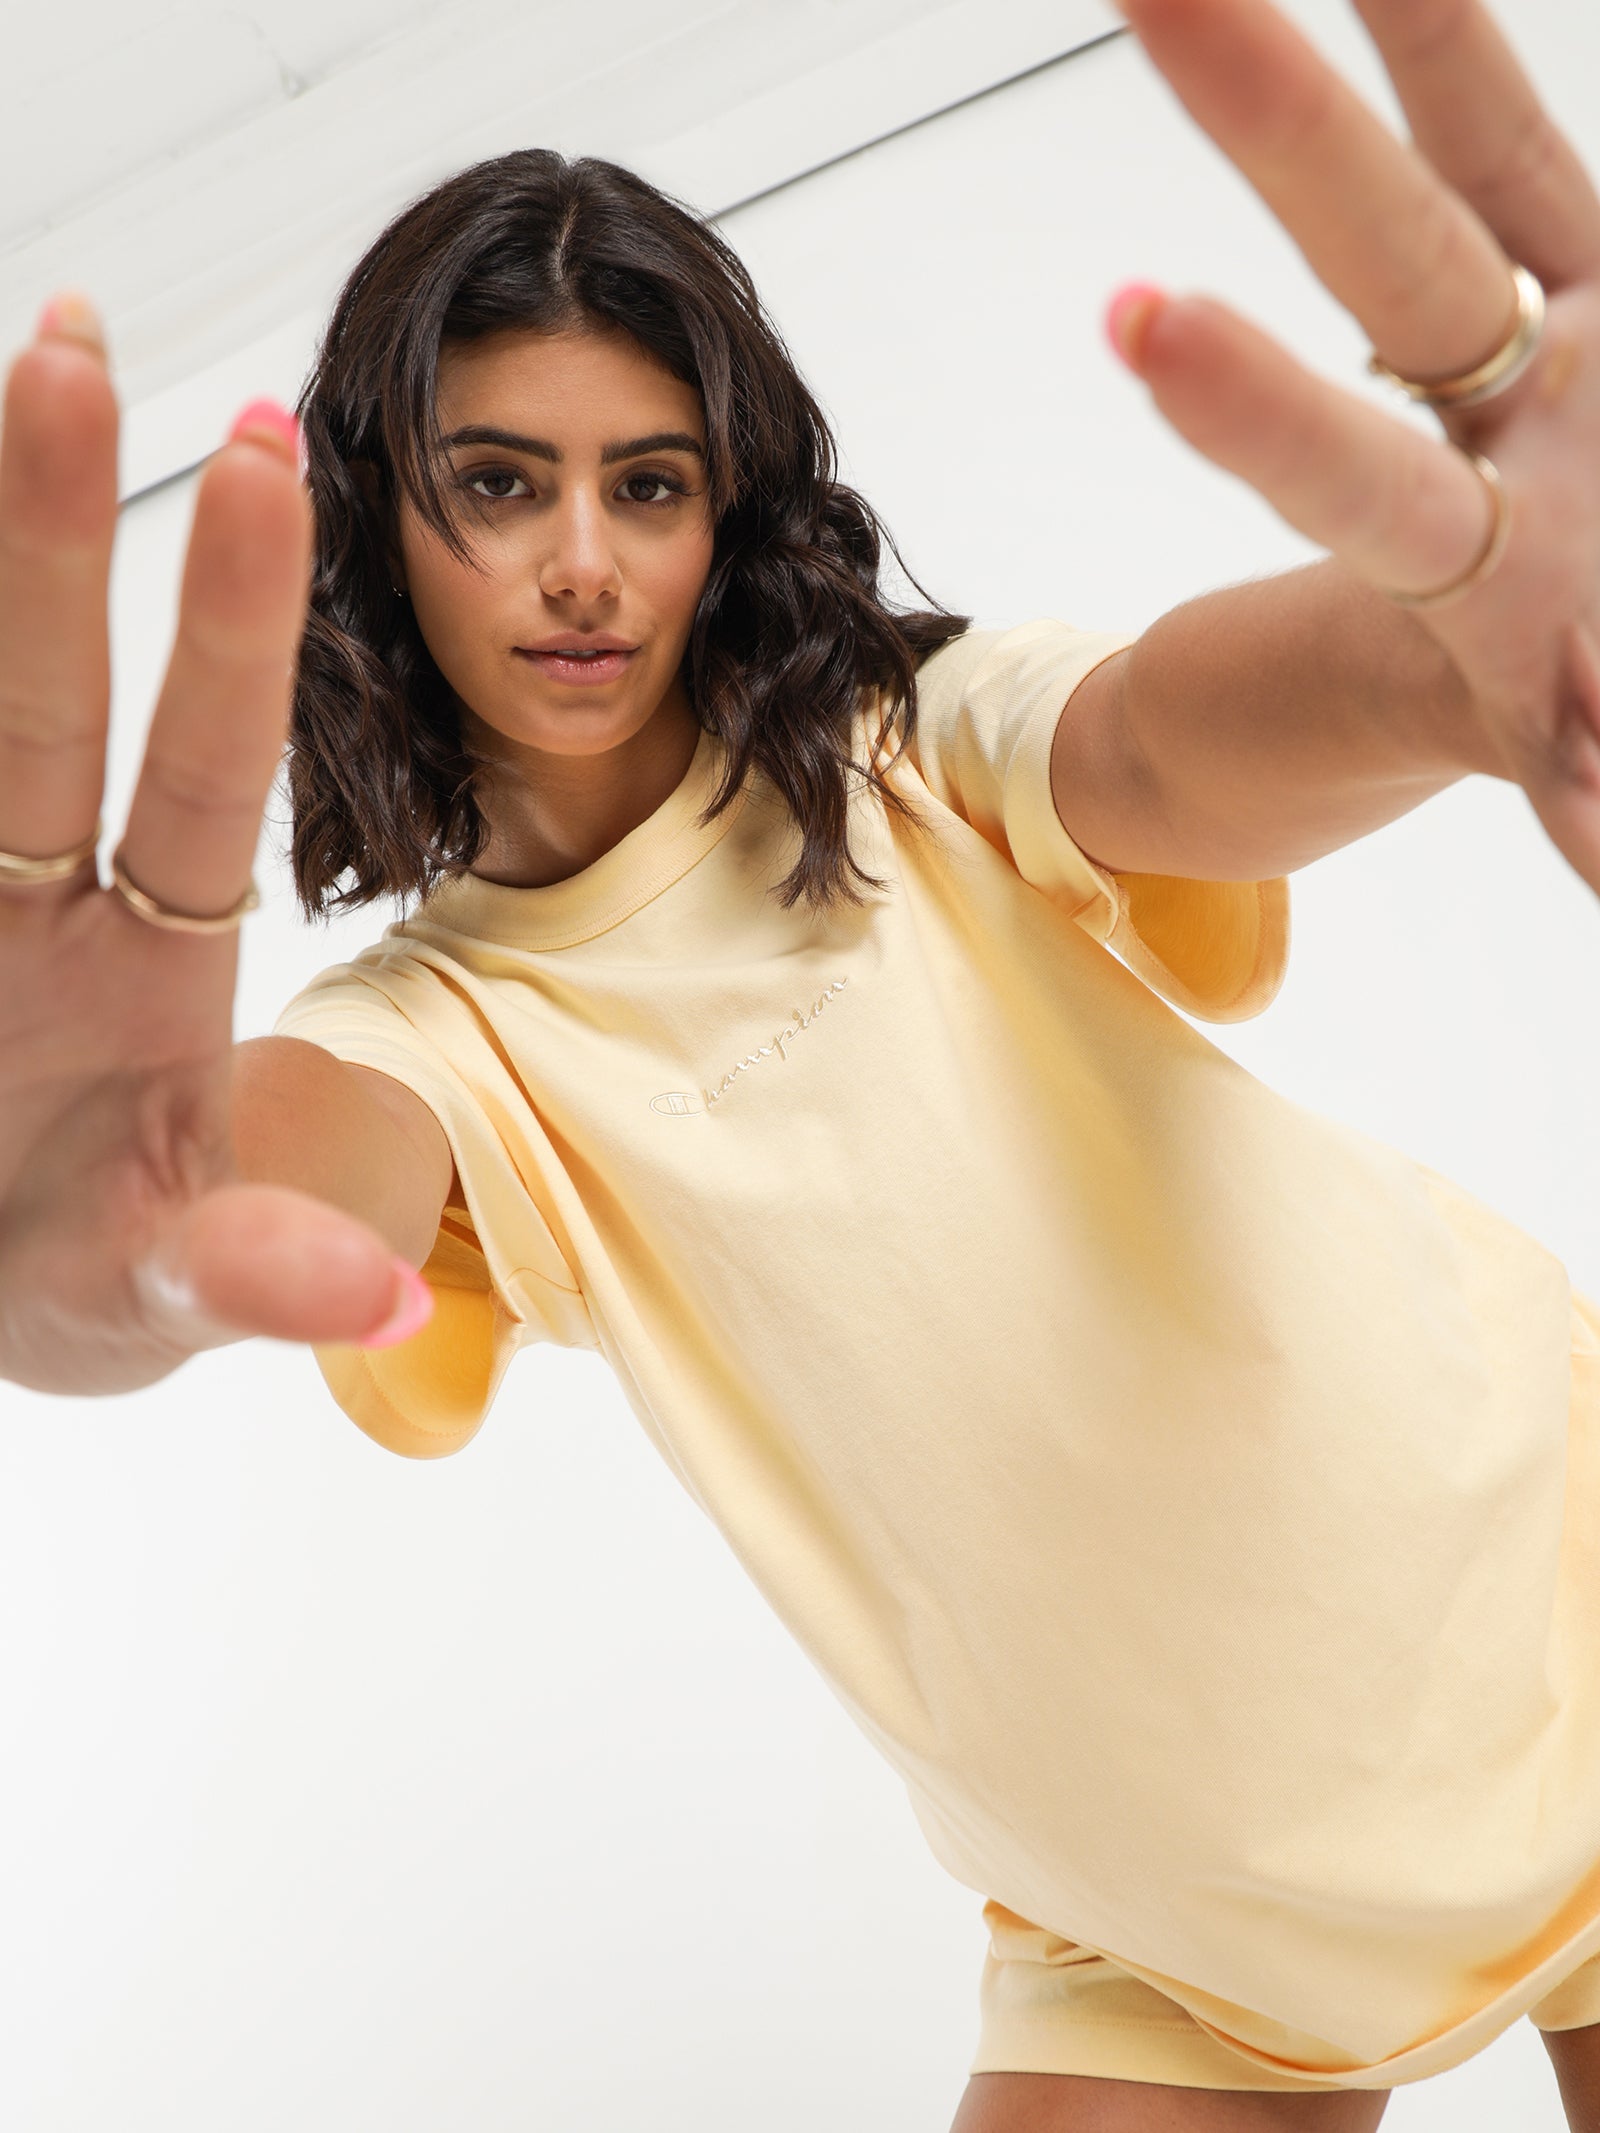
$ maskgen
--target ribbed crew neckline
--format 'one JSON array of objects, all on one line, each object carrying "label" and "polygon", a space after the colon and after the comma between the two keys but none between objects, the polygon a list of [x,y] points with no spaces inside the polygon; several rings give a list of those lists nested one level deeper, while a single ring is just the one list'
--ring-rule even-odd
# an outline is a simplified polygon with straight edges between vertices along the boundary
[{"label": "ribbed crew neckline", "polygon": [[533,949],[550,949],[580,943],[616,925],[688,872],[730,829],[750,794],[749,780],[716,820],[703,826],[696,819],[715,791],[725,765],[725,745],[703,727],[684,778],[651,814],[591,864],[564,880],[544,886],[524,887],[491,882],[469,873],[442,879],[418,905],[411,919],[466,935]]}]

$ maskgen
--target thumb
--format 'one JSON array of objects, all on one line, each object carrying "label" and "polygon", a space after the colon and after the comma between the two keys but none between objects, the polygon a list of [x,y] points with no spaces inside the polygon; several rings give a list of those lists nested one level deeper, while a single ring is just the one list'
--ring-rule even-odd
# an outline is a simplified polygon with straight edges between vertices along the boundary
[{"label": "thumb", "polygon": [[307,1193],[272,1184],[238,1183],[217,1187],[189,1205],[130,1272],[149,1331],[193,1352],[257,1335],[304,1343],[349,1342],[370,1346],[388,1345],[418,1330],[432,1313],[433,1294],[418,1272],[368,1225]]}]

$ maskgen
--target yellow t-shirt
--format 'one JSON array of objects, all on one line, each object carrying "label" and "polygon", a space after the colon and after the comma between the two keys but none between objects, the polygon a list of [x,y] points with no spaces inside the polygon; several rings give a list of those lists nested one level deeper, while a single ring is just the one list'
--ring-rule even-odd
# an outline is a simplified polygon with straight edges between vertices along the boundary
[{"label": "yellow t-shirt", "polygon": [[[800,836],[760,774],[705,828],[721,744],[704,734],[683,784],[643,823],[576,877],[530,890],[459,877],[290,1001],[275,1028],[397,1077],[436,1110],[455,1153],[465,1204],[447,1210],[427,1273],[440,1295],[431,1324],[395,1349],[316,1351],[338,1403],[380,1445],[428,1458],[471,1440],[517,1347],[539,1339],[599,1349],[654,1442],[855,1719],[900,1773],[935,1855],[960,1882],[1147,1981],[1260,2066],[1354,2087],[1420,2079],[1476,2052],[1600,1945],[1600,1324],[1552,1253],[1439,1175],[1258,1082],[1171,1008],[1219,1023],[1259,1013],[1280,987],[1288,945],[1288,882],[1212,883],[1099,871],[1061,827],[1048,779],[1054,725],[1078,680],[1127,641],[1046,620],[963,636],[923,665],[916,737],[887,773],[934,826],[919,839],[852,783],[851,849],[887,887],[826,916],[775,900]],[[859,713],[857,761],[880,741],[880,705]]]}]

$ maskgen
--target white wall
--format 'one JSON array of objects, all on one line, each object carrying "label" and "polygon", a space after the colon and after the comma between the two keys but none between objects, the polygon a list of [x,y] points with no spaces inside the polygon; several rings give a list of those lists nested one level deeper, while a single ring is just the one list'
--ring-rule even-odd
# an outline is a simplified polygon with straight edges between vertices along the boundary
[{"label": "white wall", "polygon": [[[517,1359],[484,1432],[456,1459],[419,1465],[382,1453],[341,1417],[303,1350],[262,1342],[195,1361],[163,1385],[117,1401],[50,1400],[0,1386],[0,1698],[13,1730],[0,1778],[0,2123],[32,2133],[456,2130],[942,2133],[962,2088],[975,2034],[980,1902],[930,1860],[901,1792],[649,1448],[598,1358],[541,1349]],[[1105,297],[1133,274],[1229,295],[1332,374],[1357,381],[1365,344],[1124,38],[901,135],[732,216],[726,225],[841,431],[847,462],[931,592],[993,624],[1051,612],[1088,625],[1138,627],[1184,596],[1309,554],[1256,500],[1172,440],[1098,338]],[[1516,790],[1476,779],[1293,879],[1295,948],[1285,991],[1260,1022],[1204,1032],[1277,1088],[1420,1156],[1535,1232],[1600,1294],[1595,1105],[1600,921]],[[120,824],[167,641],[192,495],[189,481],[154,493],[125,515],[115,572],[116,735],[107,823]],[[1523,2022],[1462,2070],[1396,2093],[1386,2128],[1562,2125],[1543,2049]],[[381,930],[379,911],[312,933],[295,922],[280,829],[262,845],[263,910],[245,927],[237,1035],[261,1033],[292,989]],[[1595,22],[1564,0],[1538,0],[1516,23],[1542,80],[1600,168]],[[1320,9],[1331,47],[1364,80],[1371,65],[1342,18]]]}]

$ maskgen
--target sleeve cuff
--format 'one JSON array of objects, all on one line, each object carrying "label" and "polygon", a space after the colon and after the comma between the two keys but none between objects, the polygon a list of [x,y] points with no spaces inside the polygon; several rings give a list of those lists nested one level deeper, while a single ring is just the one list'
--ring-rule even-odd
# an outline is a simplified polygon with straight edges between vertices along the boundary
[{"label": "sleeve cuff", "polygon": [[388,1348],[370,1350],[344,1343],[314,1344],[312,1355],[337,1404],[364,1433],[389,1450],[414,1459],[446,1456],[464,1447],[482,1426],[512,1358],[522,1347],[541,1340],[591,1348],[596,1343],[585,1300],[484,1107],[454,1075],[360,1022],[290,1003],[273,1031],[317,1043],[341,1059],[389,1074],[429,1104],[451,1144],[465,1204],[447,1205],[422,1274],[434,1294],[434,1312],[417,1334]]},{"label": "sleeve cuff", "polygon": [[1078,682],[1133,639],[1102,638],[1100,655],[1085,667],[1081,639],[1065,648],[1061,697],[1041,696],[1042,714],[1029,723],[1009,770],[1018,790],[1005,796],[1007,825],[1018,870],[1067,906],[1076,923],[1108,947],[1150,988],[1184,1012],[1214,1023],[1241,1021],[1257,1015],[1278,995],[1286,972],[1290,939],[1289,880],[1227,882],[1106,870],[1093,863],[1067,832],[1055,808],[1049,764],[1058,720]]}]

